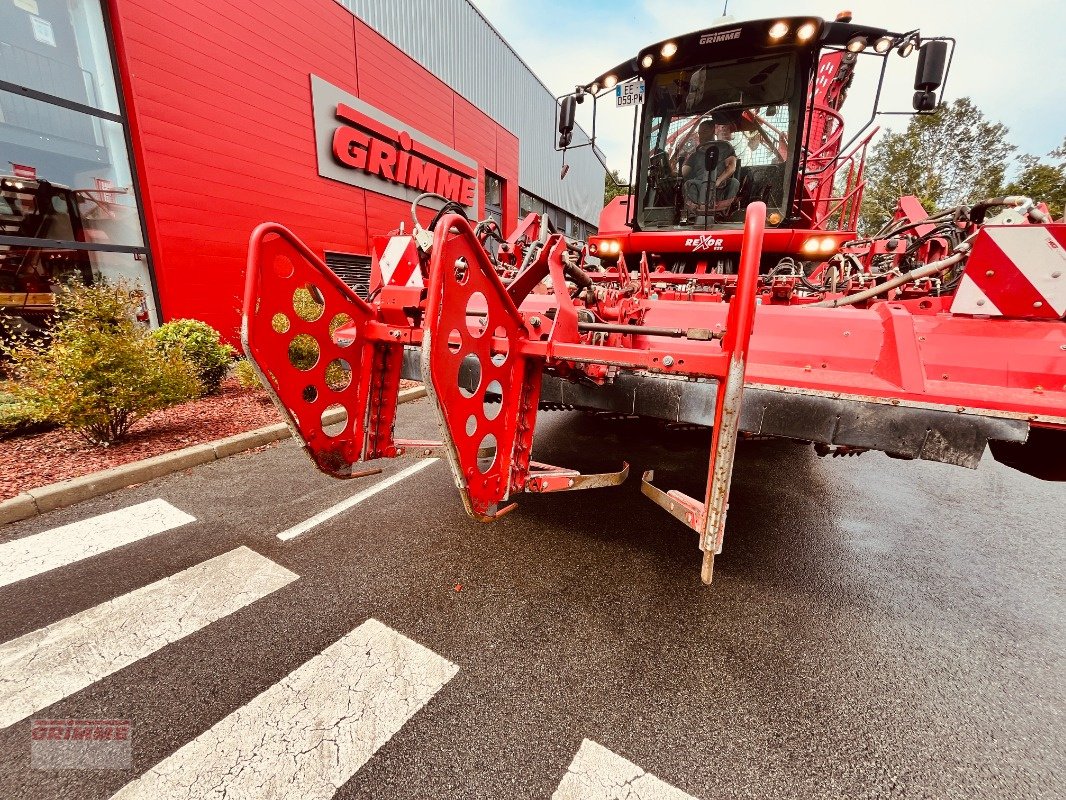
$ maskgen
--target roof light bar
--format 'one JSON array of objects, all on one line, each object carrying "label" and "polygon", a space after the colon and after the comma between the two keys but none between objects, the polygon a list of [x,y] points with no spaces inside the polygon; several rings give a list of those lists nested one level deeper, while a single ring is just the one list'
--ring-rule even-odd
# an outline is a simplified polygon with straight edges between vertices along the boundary
[{"label": "roof light bar", "polygon": [[889,36],[884,36],[878,39],[877,39],[874,45],[874,50],[879,54],[884,54],[891,50],[895,43],[895,40]]},{"label": "roof light bar", "polygon": [[849,40],[846,45],[847,51],[854,53],[859,53],[865,50],[867,46],[867,41],[865,37],[858,35]]}]

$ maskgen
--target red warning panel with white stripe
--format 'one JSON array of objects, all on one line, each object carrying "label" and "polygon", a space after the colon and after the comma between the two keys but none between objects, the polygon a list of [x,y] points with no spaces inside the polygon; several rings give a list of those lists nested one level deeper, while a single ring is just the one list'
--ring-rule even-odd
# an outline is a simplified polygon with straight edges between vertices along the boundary
[{"label": "red warning panel with white stripe", "polygon": [[988,226],[979,232],[951,307],[952,313],[1024,318],[1055,319],[1066,317],[1066,224]]},{"label": "red warning panel with white stripe", "polygon": [[423,287],[424,283],[420,268],[417,247],[414,238],[408,234],[389,237],[375,237],[373,241],[374,257],[374,266],[371,283],[372,287],[389,286],[414,287]]}]

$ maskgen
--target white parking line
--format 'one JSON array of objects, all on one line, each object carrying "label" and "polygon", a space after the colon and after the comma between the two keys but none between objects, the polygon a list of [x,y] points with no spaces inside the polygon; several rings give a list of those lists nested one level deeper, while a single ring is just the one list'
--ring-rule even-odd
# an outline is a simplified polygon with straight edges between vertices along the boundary
[{"label": "white parking line", "polygon": [[0,645],[0,727],[6,727],[269,594],[296,579],[297,575],[247,548],[240,547],[181,572]]},{"label": "white parking line", "polygon": [[570,765],[567,773],[552,796],[552,800],[696,800],[692,796],[644,771],[638,766],[591,740],[585,739]]},{"label": "white parking line", "polygon": [[391,476],[373,485],[351,497],[278,534],[277,538],[284,541],[291,540],[374,495],[388,488],[438,461],[436,458],[427,458],[419,461]]},{"label": "white parking line", "polygon": [[146,502],[72,523],[0,545],[0,587],[88,558],[151,536],[196,521],[193,517],[161,499]]},{"label": "white parking line", "polygon": [[458,666],[375,620],[370,619],[119,791],[112,800],[214,798],[329,798],[456,674]]}]

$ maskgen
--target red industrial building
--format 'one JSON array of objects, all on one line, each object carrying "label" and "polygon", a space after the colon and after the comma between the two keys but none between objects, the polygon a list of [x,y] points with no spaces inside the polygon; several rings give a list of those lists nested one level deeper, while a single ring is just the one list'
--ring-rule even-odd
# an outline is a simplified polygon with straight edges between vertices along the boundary
[{"label": "red industrial building", "polygon": [[447,0],[440,8],[455,24],[435,27],[410,49],[430,55],[465,38],[490,37],[502,64],[484,63],[478,69],[515,74],[537,97],[538,114],[526,103],[524,123],[497,119],[483,107],[513,105],[513,99],[486,95],[484,83],[468,72],[438,75],[360,17],[377,18],[403,32],[402,5],[317,0],[295,3],[217,3],[210,0],[19,0],[0,5],[0,194],[0,299],[8,310],[46,308],[57,282],[71,272],[136,281],[145,292],[145,316],[153,321],[183,317],[203,318],[234,341],[248,236],[254,225],[269,219],[289,226],[355,287],[365,278],[371,239],[410,219],[410,200],[425,188],[455,197],[480,219],[494,215],[508,231],[523,211],[546,211],[573,234],[586,233],[601,197],[603,171],[588,152],[561,190],[552,137],[554,100],[509,47],[467,0]]}]

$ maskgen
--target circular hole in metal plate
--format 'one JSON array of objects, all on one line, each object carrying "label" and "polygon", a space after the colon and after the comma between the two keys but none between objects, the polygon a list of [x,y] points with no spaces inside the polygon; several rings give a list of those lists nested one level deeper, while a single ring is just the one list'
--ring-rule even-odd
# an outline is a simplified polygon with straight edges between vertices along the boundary
[{"label": "circular hole in metal plate", "polygon": [[295,289],[293,296],[293,307],[298,317],[307,322],[313,322],[321,318],[324,312],[324,299],[320,290],[312,283]]},{"label": "circular hole in metal plate", "polygon": [[285,333],[290,329],[291,325],[289,318],[285,314],[278,312],[273,315],[271,322],[271,327],[275,332],[280,334]]},{"label": "circular hole in metal plate", "polygon": [[290,343],[288,350],[289,361],[295,368],[304,371],[310,370],[318,363],[320,356],[320,350],[317,340],[308,334],[297,334]]},{"label": "circular hole in metal plate", "polygon": [[461,333],[456,329],[454,329],[448,334],[447,343],[448,350],[453,354],[458,353],[462,345],[462,338]]},{"label": "circular hole in metal plate", "polygon": [[492,468],[497,456],[497,440],[493,434],[489,434],[482,439],[478,447],[477,464],[479,470],[482,474],[486,473]]},{"label": "circular hole in metal plate", "polygon": [[491,359],[493,365],[498,367],[504,365],[509,353],[509,342],[506,329],[502,326],[498,326],[494,329],[492,341],[490,345]]},{"label": "circular hole in metal plate", "polygon": [[273,270],[278,277],[284,279],[290,278],[294,274],[295,268],[292,262],[287,256],[278,254],[274,258],[272,264]]},{"label": "circular hole in metal plate", "polygon": [[335,403],[327,406],[322,412],[321,418],[322,430],[328,436],[335,437],[341,434],[347,425],[348,419],[348,414],[346,409],[342,404]]},{"label": "circular hole in metal plate", "polygon": [[341,337],[337,337],[337,331],[343,327],[349,326],[352,322],[352,318],[346,313],[341,313],[334,316],[329,325],[329,332],[332,339],[339,347],[347,347],[355,342],[354,332]]},{"label": "circular hole in metal plate", "polygon": [[318,397],[318,391],[316,387],[312,385],[307,385],[304,389],[302,393],[303,400],[308,403],[313,403]]},{"label": "circular hole in metal plate", "polygon": [[476,432],[478,423],[477,419],[474,415],[470,415],[466,422],[466,435],[469,437],[473,437]]},{"label": "circular hole in metal plate", "polygon": [[487,419],[494,420],[500,413],[502,409],[502,387],[499,381],[493,379],[486,388],[483,403],[484,414]]},{"label": "circular hole in metal plate", "polygon": [[457,383],[461,395],[466,398],[471,398],[475,396],[480,386],[482,377],[482,371],[480,359],[475,355],[469,355],[460,362]]},{"label": "circular hole in metal plate", "polygon": [[327,365],[325,375],[325,380],[328,387],[335,391],[341,391],[347,388],[351,384],[352,376],[352,370],[350,365],[345,359],[334,359]]},{"label": "circular hole in metal plate", "polygon": [[466,309],[467,319],[467,328],[471,336],[476,337],[480,337],[486,329],[488,320],[487,315],[487,301],[483,293],[479,292],[474,292],[470,297],[467,303]]}]

